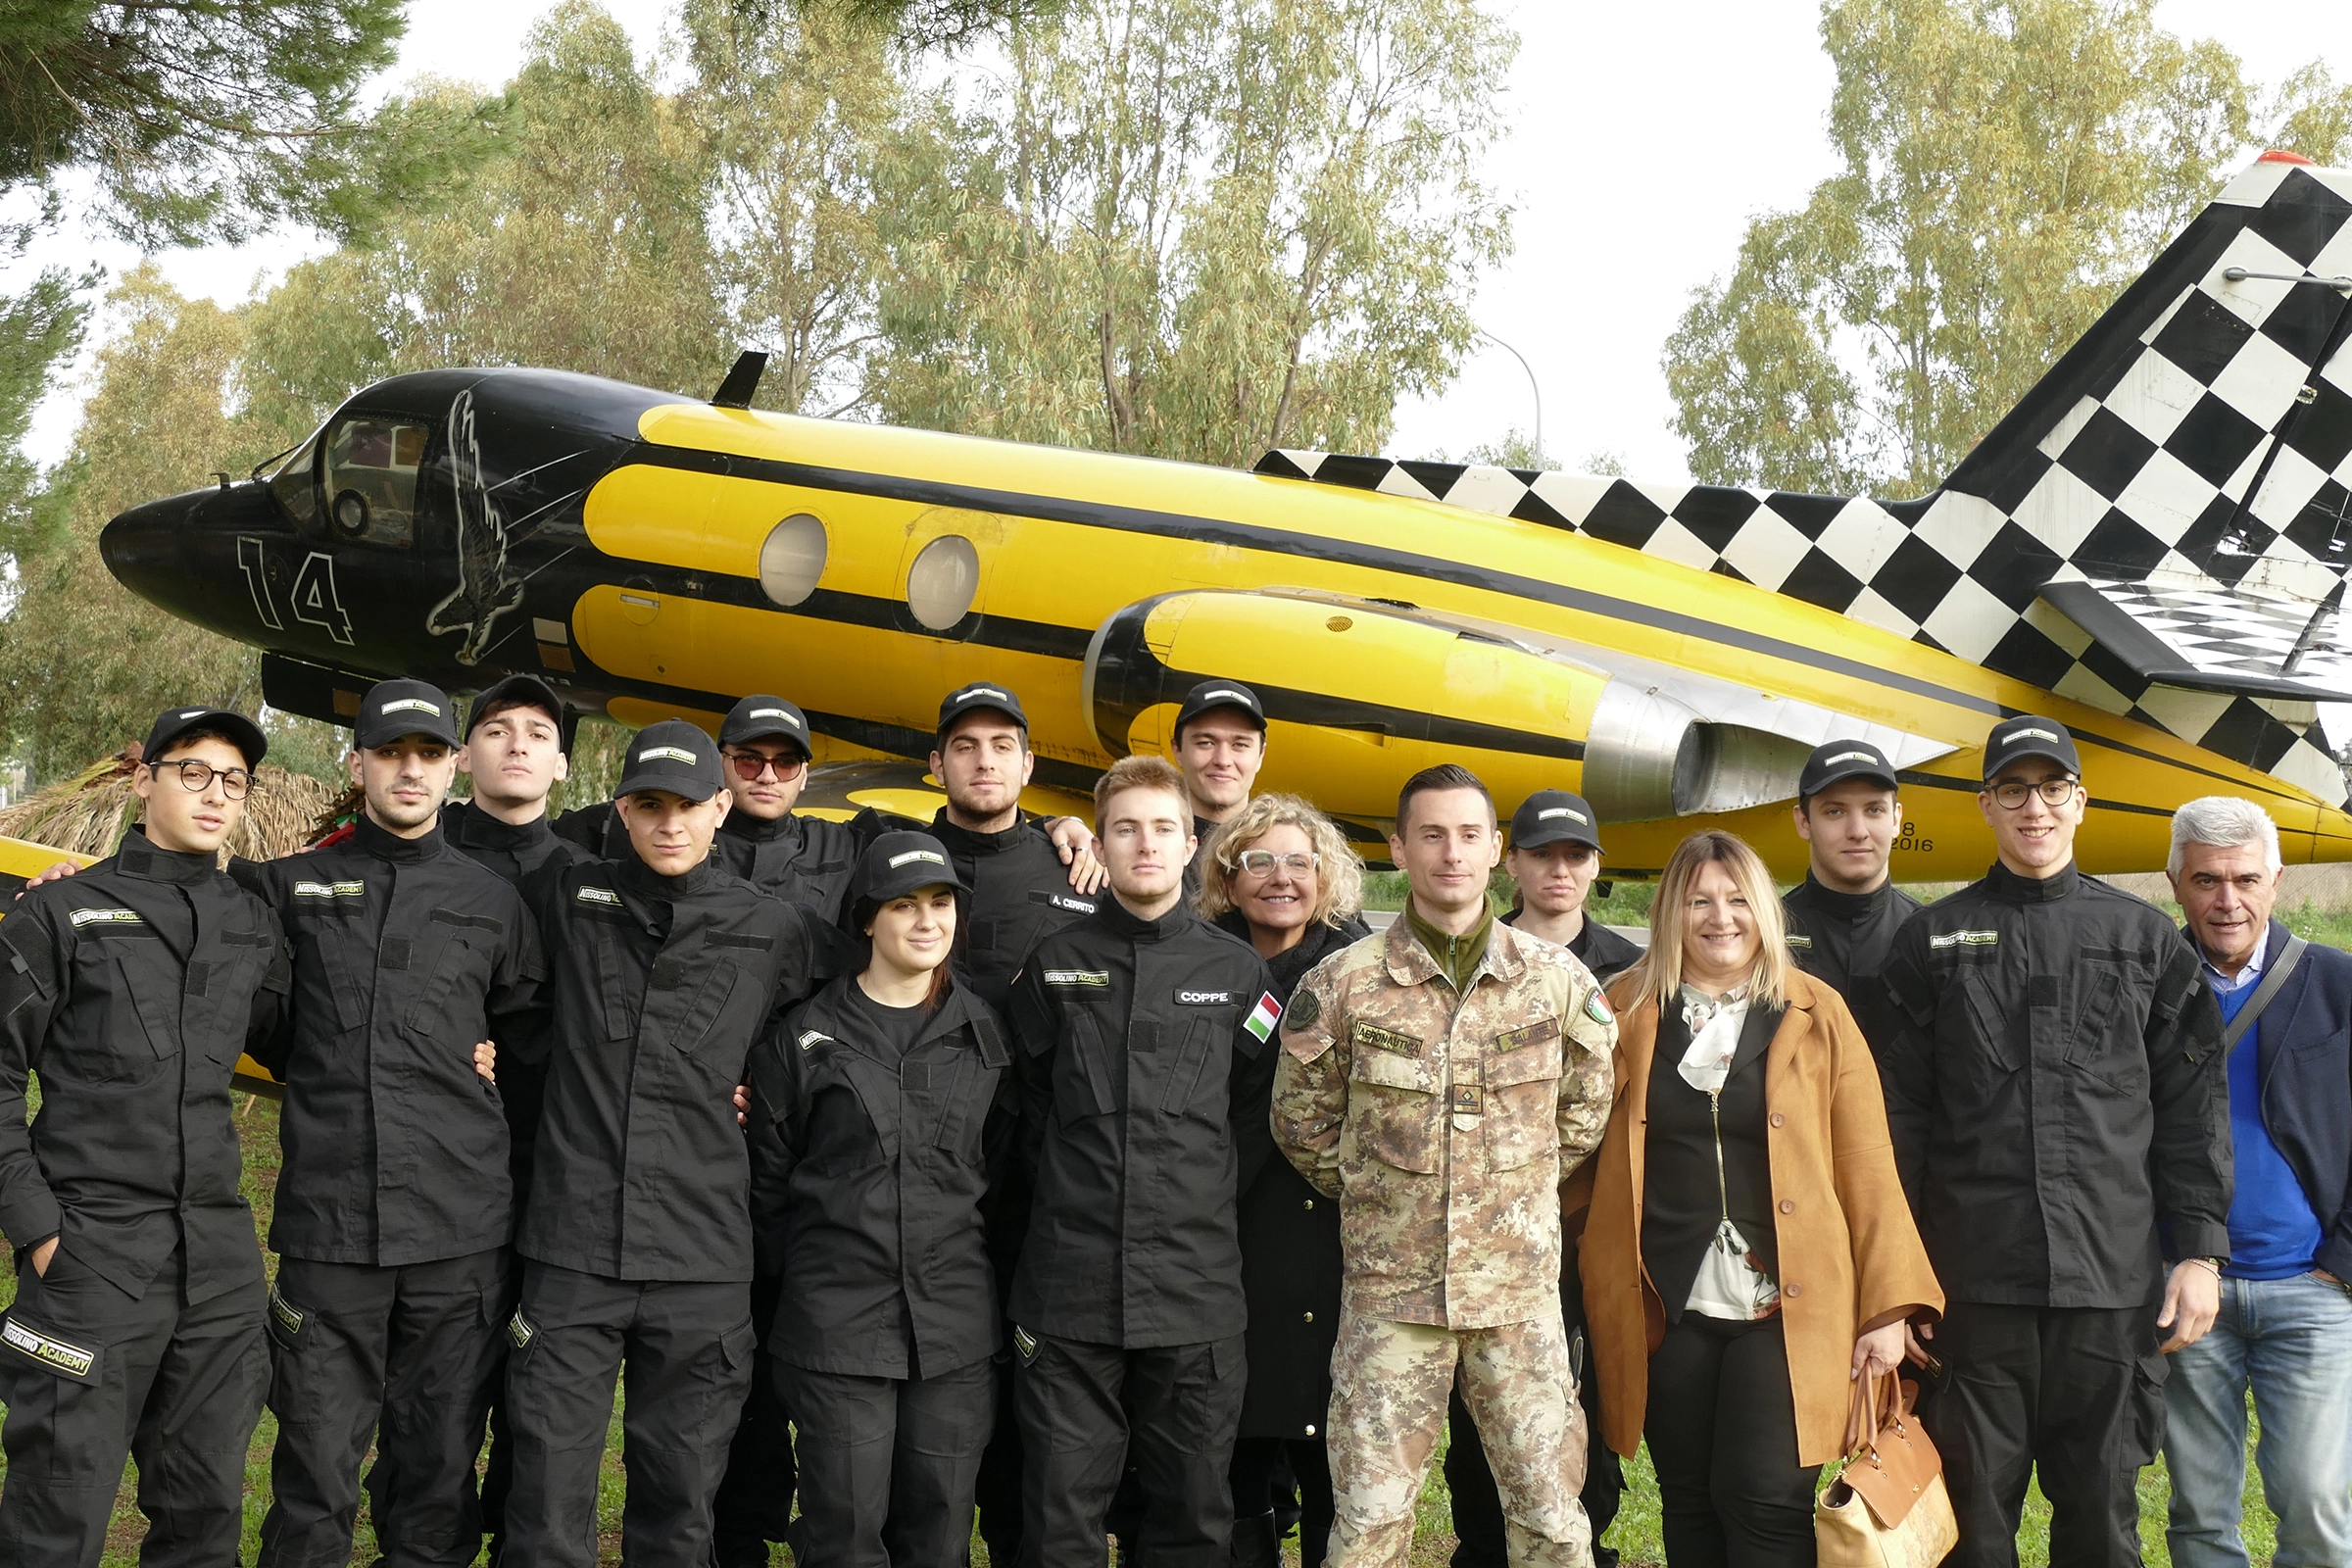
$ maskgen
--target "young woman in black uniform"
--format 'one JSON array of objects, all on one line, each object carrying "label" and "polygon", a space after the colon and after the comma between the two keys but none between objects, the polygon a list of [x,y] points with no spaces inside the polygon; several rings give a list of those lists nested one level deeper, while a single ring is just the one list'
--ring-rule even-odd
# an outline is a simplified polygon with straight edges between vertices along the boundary
[{"label": "young woman in black uniform", "polygon": [[770,1339],[778,1391],[799,1435],[801,1511],[790,1543],[801,1568],[962,1568],[972,1523],[974,1483],[993,1418],[992,1357],[1000,1347],[1000,1319],[983,1227],[992,1151],[1005,1141],[992,1121],[1007,1052],[998,1016],[949,971],[962,887],[943,847],[927,833],[882,834],[862,855],[852,889],[852,922],[867,950],[864,963],[793,1011],[754,1054],[752,1073],[752,1202],[761,1269],[782,1274],[784,1288]]}]

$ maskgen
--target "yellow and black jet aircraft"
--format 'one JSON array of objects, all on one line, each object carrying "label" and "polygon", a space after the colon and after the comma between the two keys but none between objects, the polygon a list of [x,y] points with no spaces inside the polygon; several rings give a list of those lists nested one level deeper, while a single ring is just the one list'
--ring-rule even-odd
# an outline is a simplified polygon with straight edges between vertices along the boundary
[{"label": "yellow and black jet aircraft", "polygon": [[940,696],[979,676],[1016,688],[1029,710],[1045,793],[1080,791],[1118,755],[1166,749],[1176,698],[1211,674],[1254,686],[1271,719],[1263,787],[1303,793],[1375,845],[1401,780],[1434,761],[1461,761],[1491,783],[1504,812],[1540,787],[1581,789],[1607,821],[1612,876],[1644,876],[1696,825],[1739,830],[1790,878],[1803,860],[1785,814],[1806,751],[1829,738],[1870,738],[1904,770],[1900,880],[1969,879],[1991,858],[1975,798],[1983,737],[2001,715],[2044,711],[2080,734],[2093,805],[2081,858],[2094,872],[2160,867],[2173,808],[2209,792],[2252,797],[2277,817],[2289,861],[2352,859],[2344,776],[2316,724],[2318,703],[2352,699],[2352,662],[2340,626],[2352,485],[2352,175],[2273,153],[2239,174],[1933,495],[1895,503],[1277,451],[1248,472],[750,411],[761,357],[748,354],[710,404],[569,373],[514,368],[407,373],[358,392],[306,444],[243,481],[135,507],[106,528],[103,557],[121,581],[166,611],[263,648],[268,701],[293,712],[344,718],[368,680],[401,671],[468,690],[514,669],[545,675],[579,707],[633,725],[675,714],[710,724],[741,693],[773,689],[800,702],[853,786],[913,783],[923,756]]}]

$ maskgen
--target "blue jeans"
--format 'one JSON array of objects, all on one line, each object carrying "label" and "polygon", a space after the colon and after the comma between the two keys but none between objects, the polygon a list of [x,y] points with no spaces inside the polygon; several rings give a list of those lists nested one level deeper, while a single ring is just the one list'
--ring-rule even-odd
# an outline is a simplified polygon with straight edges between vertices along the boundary
[{"label": "blue jeans", "polygon": [[2213,1329],[2200,1342],[2174,1354],[2165,1389],[2169,1427],[2165,1447],[2172,1487],[2167,1536],[2175,1568],[2244,1568],[2249,1559],[2238,1529],[2245,1477],[2246,1393],[2250,1385],[2261,1428],[2256,1459],[2268,1504],[2278,1520],[2275,1568],[2339,1568],[2352,1561],[2352,1298],[2336,1286],[2308,1274],[2276,1281],[2222,1280],[2221,1308]]}]

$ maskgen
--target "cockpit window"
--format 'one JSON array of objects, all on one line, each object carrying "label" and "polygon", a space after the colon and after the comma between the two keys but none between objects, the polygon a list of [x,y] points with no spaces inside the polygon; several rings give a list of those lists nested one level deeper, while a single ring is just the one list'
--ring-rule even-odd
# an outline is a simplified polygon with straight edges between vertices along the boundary
[{"label": "cockpit window", "polygon": [[414,541],[414,515],[419,468],[428,436],[428,425],[385,416],[361,414],[349,416],[331,427],[326,439],[323,489],[327,499],[326,525],[338,537],[408,549]]},{"label": "cockpit window", "polygon": [[315,480],[315,458],[318,434],[315,433],[285,455],[264,475],[273,498],[294,523],[307,528],[317,521],[318,496]]}]

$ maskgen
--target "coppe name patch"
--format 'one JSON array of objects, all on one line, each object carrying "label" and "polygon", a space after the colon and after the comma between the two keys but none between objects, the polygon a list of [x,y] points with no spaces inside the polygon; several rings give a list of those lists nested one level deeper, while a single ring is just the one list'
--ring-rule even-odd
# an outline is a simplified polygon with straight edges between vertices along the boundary
[{"label": "coppe name patch", "polygon": [[1176,1004],[1187,1005],[1215,1005],[1232,1004],[1236,1000],[1235,992],[1227,991],[1193,990],[1179,989],[1175,994]]}]

